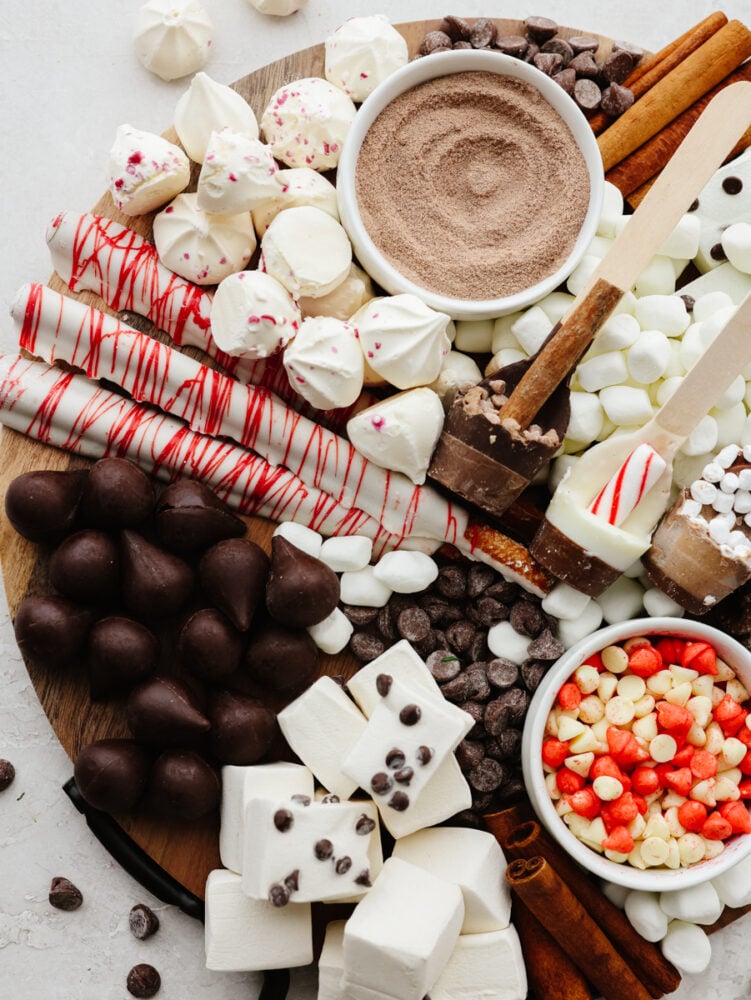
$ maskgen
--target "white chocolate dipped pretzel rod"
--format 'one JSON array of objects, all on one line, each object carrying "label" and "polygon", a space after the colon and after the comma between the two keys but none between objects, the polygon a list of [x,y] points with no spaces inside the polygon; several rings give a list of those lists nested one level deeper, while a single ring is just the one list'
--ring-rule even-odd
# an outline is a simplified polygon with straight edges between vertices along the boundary
[{"label": "white chocolate dipped pretzel rod", "polygon": [[283,466],[312,487],[326,492],[345,508],[358,507],[376,519],[387,531],[404,537],[414,535],[456,543],[467,528],[467,513],[444,499],[433,488],[414,485],[405,475],[386,471],[363,457],[348,441],[296,412],[264,388],[244,385],[97,310],[38,283],[22,287],[11,310],[22,348],[52,364],[61,360],[83,371],[90,378],[114,381],[139,402],[149,403],[183,420],[197,433],[229,437],[243,447],[252,449],[273,465]]},{"label": "white chocolate dipped pretzel rod", "polygon": [[245,515],[257,514],[275,521],[294,520],[327,535],[360,533],[372,538],[376,552],[394,548],[402,539],[385,531],[375,519],[355,508],[344,508],[329,495],[305,484],[285,468],[274,467],[252,452],[225,441],[194,432],[178,419],[119,395],[86,378],[19,355],[0,356],[0,423],[44,443],[94,459],[109,456],[128,457],[151,475],[170,480],[183,475],[205,482],[229,505]]}]

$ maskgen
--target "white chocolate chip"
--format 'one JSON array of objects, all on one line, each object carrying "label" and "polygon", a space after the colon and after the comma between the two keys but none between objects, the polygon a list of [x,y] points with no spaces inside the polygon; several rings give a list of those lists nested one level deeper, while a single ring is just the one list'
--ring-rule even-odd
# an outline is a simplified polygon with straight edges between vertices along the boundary
[{"label": "white chocolate chip", "polygon": [[593,782],[592,787],[598,798],[604,801],[614,801],[622,795],[624,790],[622,783],[617,778],[607,775],[599,775]]},{"label": "white chocolate chip", "polygon": [[652,758],[659,763],[667,762],[673,759],[677,751],[677,744],[674,738],[668,734],[660,734],[650,740],[649,747],[649,751]]},{"label": "white chocolate chip", "polygon": [[605,716],[611,724],[618,726],[622,726],[626,725],[634,719],[634,703],[629,699],[616,695],[609,700],[605,706]]}]

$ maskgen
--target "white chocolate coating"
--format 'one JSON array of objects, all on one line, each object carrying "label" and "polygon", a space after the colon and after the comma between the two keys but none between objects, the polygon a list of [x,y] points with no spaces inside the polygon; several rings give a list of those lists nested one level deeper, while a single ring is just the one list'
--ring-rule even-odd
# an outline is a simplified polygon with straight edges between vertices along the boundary
[{"label": "white chocolate coating", "polygon": [[186,193],[180,195],[154,218],[154,240],[160,259],[170,270],[200,285],[216,284],[229,275],[242,270],[250,259],[256,244],[249,213],[228,215],[208,214],[199,208],[196,194]]},{"label": "white chocolate coating", "polygon": [[177,79],[199,70],[206,64],[212,44],[213,26],[206,10],[198,0],[148,0],[137,12],[134,33],[134,44],[137,57],[144,67],[166,81]]},{"label": "white chocolate coating", "polygon": [[343,321],[325,316],[306,318],[302,323],[296,337],[285,349],[284,365],[293,388],[312,405],[320,409],[329,409],[351,405],[359,396],[363,386],[363,356],[358,342],[356,329]]},{"label": "white chocolate coating", "polygon": [[254,112],[244,98],[230,87],[219,83],[202,71],[194,76],[188,89],[178,101],[175,111],[174,122],[180,141],[190,158],[196,162],[203,163],[211,134],[226,127],[252,138],[258,138],[259,132]]},{"label": "white chocolate coating", "polygon": [[327,80],[342,90],[355,102],[361,102],[385,79],[408,62],[408,48],[405,40],[383,14],[361,17],[353,17],[344,22],[325,42],[325,75]]},{"label": "white chocolate coating", "polygon": [[308,205],[321,209],[338,222],[339,216],[336,188],[328,179],[309,167],[280,169],[276,175],[277,187],[272,194],[253,209],[253,220],[258,236],[262,237],[275,216],[284,209]]},{"label": "white chocolate coating", "polygon": [[352,258],[352,248],[343,227],[322,210],[308,206],[303,206],[282,211],[273,221],[265,233],[261,243],[263,269],[277,279],[296,299],[303,295],[314,297],[323,296],[335,288],[348,276]]},{"label": "white chocolate coating", "polygon": [[251,6],[260,12],[268,15],[279,16],[287,16],[292,14],[303,8],[308,0],[248,0]]},{"label": "white chocolate coating", "polygon": [[127,215],[140,215],[157,209],[172,199],[187,187],[190,179],[190,166],[187,156],[180,148],[156,134],[139,130],[125,123],[117,129],[115,141],[109,153],[108,187],[118,209]]},{"label": "white chocolate coating", "polygon": [[283,286],[271,276],[259,271],[241,271],[229,276],[220,283],[213,299],[211,315],[212,335],[218,346],[229,355],[257,359],[269,357],[285,347],[297,332],[300,322],[300,314],[297,305]]},{"label": "white chocolate coating", "polygon": [[204,211],[218,213],[236,213],[250,211],[258,204],[276,193],[278,186],[276,178],[278,170],[269,147],[259,141],[225,127],[219,131],[212,133],[197,185],[198,204]]},{"label": "white chocolate coating", "polygon": [[275,158],[292,167],[309,166],[317,170],[326,170],[337,166],[342,147],[356,112],[355,106],[349,97],[326,80],[318,77],[307,77],[281,87],[273,96],[262,117],[261,127],[266,140],[273,149]]}]

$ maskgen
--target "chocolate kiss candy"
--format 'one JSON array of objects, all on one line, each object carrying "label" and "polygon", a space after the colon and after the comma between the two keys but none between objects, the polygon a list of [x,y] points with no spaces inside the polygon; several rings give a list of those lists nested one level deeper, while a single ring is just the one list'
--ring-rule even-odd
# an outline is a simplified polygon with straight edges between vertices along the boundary
[{"label": "chocolate kiss candy", "polygon": [[276,717],[274,712],[258,699],[230,691],[219,691],[214,694],[209,711],[211,722],[211,749],[222,764],[245,765],[254,764],[268,752],[276,729]]},{"label": "chocolate kiss candy", "polygon": [[199,552],[225,539],[243,536],[246,530],[245,523],[231,511],[206,484],[184,478],[172,484],[161,494],[156,507],[155,527],[161,544],[171,551],[182,554]]},{"label": "chocolate kiss candy", "polygon": [[126,705],[127,723],[134,737],[142,742],[162,746],[194,746],[210,728],[210,722],[200,709],[190,688],[178,679],[172,677],[158,676],[146,680],[131,692]]},{"label": "chocolate kiss candy", "polygon": [[79,511],[80,520],[86,525],[113,529],[135,527],[144,522],[150,515],[154,506],[154,490],[150,478],[136,465],[127,459],[115,458],[103,458],[92,466],[84,488]]},{"label": "chocolate kiss candy", "polygon": [[15,478],[8,487],[5,498],[5,511],[9,521],[16,531],[24,537],[34,542],[57,543],[72,529],[88,470],[65,471],[39,470],[25,473]]},{"label": "chocolate kiss candy", "polygon": [[121,535],[122,581],[123,600],[126,608],[138,617],[149,618],[164,617],[175,613],[181,609],[192,592],[194,580],[193,571],[184,561],[149,542],[141,535],[132,531],[122,531]]},{"label": "chocolate kiss candy", "polygon": [[219,803],[221,788],[218,774],[203,758],[194,752],[182,750],[168,750],[161,754],[153,765],[148,783],[147,795],[149,804],[154,812],[167,819],[195,820],[216,809]]},{"label": "chocolate kiss candy", "polygon": [[25,598],[17,610],[14,625],[15,638],[23,655],[33,661],[50,667],[65,666],[80,657],[91,622],[91,616],[89,612],[65,598],[52,595],[38,595]]},{"label": "chocolate kiss candy", "polygon": [[209,598],[230,620],[241,631],[248,631],[256,609],[261,600],[268,572],[269,560],[261,548],[249,539],[236,538],[219,542],[210,548],[202,557],[199,567],[201,585]]},{"label": "chocolate kiss candy", "polygon": [[74,765],[74,777],[79,790],[86,802],[94,808],[113,813],[128,811],[134,807],[143,795],[146,787],[151,761],[148,751],[134,741],[125,739],[106,739],[89,744],[80,750]]},{"label": "chocolate kiss candy", "polygon": [[317,647],[307,632],[303,630],[292,630],[270,622],[252,637],[246,655],[246,665],[251,675],[262,684],[280,693],[291,696],[299,693],[307,687],[315,676],[317,659]]},{"label": "chocolate kiss candy", "polygon": [[183,626],[178,637],[177,650],[181,663],[193,674],[209,682],[218,682],[234,673],[240,665],[244,646],[243,638],[222,612],[214,608],[206,608],[196,612],[190,616]]},{"label": "chocolate kiss candy", "polygon": [[75,533],[64,540],[52,554],[49,569],[51,583],[56,590],[71,599],[86,603],[105,603],[113,599],[119,589],[119,554],[116,542],[105,532],[95,529],[85,529]]},{"label": "chocolate kiss candy", "polygon": [[337,574],[321,561],[297,548],[281,535],[275,535],[272,539],[271,567],[266,590],[266,606],[271,616],[278,621],[294,628],[304,628],[317,624],[329,615],[338,604],[340,592]]},{"label": "chocolate kiss candy", "polygon": [[126,617],[112,616],[100,620],[94,624],[89,634],[87,653],[87,666],[92,700],[104,699],[129,689],[153,673],[157,665],[160,647],[157,637],[142,624]]}]

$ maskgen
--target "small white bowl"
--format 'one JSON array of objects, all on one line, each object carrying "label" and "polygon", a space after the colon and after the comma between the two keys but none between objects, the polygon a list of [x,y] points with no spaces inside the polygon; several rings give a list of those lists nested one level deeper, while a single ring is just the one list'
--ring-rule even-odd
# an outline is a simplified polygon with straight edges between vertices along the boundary
[{"label": "small white bowl", "polygon": [[[457,50],[416,59],[391,75],[377,87],[361,106],[349,131],[340,159],[337,172],[337,191],[341,221],[350,238],[359,262],[378,283],[391,294],[413,293],[432,308],[449,314],[454,320],[487,319],[511,313],[527,307],[558,287],[569,276],[581,259],[595,234],[602,205],[604,186],[603,166],[596,139],[585,117],[570,96],[553,80],[533,66],[500,53],[475,50]],[[483,300],[465,300],[447,296],[425,289],[402,275],[378,249],[363,225],[356,198],[355,173],[358,156],[367,131],[384,108],[399,95],[428,80],[465,71],[491,72],[519,79],[535,87],[567,124],[584,158],[589,173],[590,195],[587,213],[571,253],[564,263],[551,275],[521,291],[509,296]],[[539,221],[544,225],[544,213]]]},{"label": "small white bowl", "polygon": [[751,853],[751,834],[739,834],[730,839],[717,857],[678,869],[650,868],[644,870],[612,861],[590,848],[574,835],[558,815],[546,787],[541,751],[546,721],[561,686],[584,660],[605,647],[635,636],[653,636],[668,635],[711,642],[721,659],[728,663],[745,686],[751,690],[751,653],[739,643],[717,629],[697,621],[663,617],[638,619],[609,626],[590,635],[567,651],[546,674],[532,699],[523,731],[522,764],[526,788],[536,813],[550,834],[578,863],[602,879],[633,889],[661,892],[687,888],[710,880],[729,869]]}]

